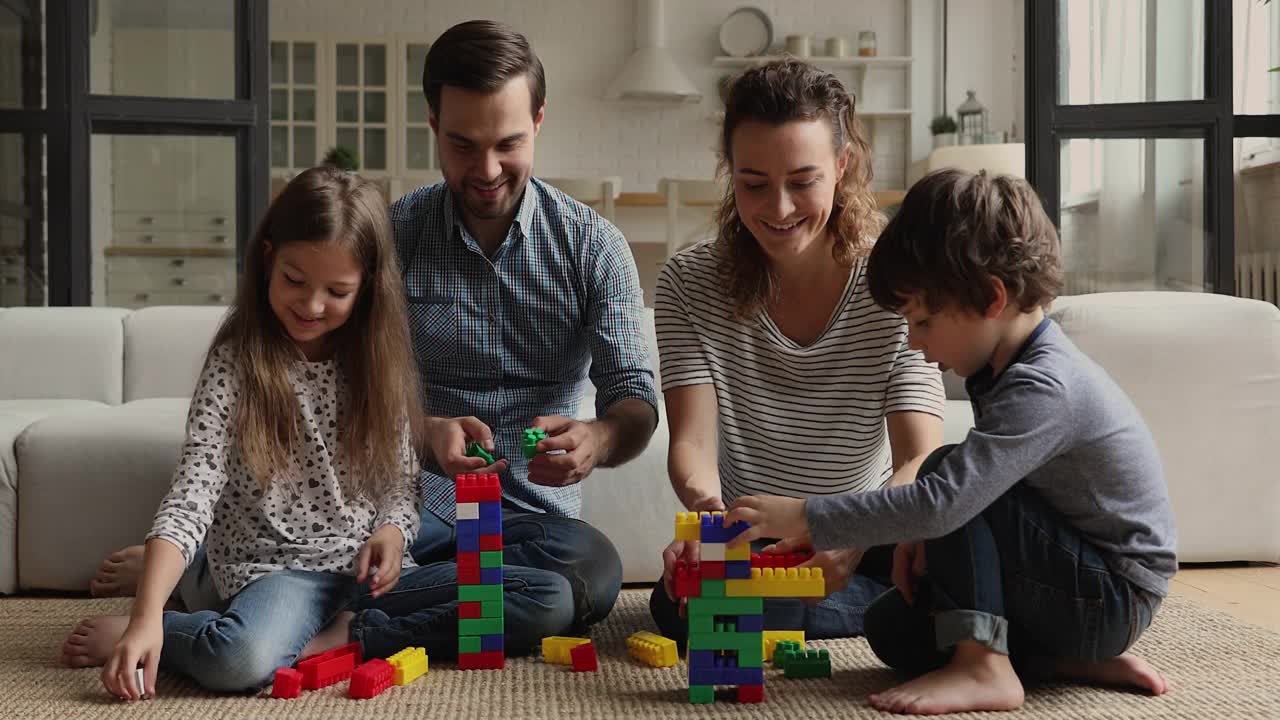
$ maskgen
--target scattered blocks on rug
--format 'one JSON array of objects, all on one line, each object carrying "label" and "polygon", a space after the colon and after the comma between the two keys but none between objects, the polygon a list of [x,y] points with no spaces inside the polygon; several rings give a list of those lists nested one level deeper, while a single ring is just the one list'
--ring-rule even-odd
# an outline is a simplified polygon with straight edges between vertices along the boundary
[{"label": "scattered blocks on rug", "polygon": [[557,636],[550,636],[542,639],[542,655],[545,662],[562,665],[572,665],[572,658],[570,652],[573,648],[590,643],[589,639],[584,638]]},{"label": "scattered blocks on rug", "polygon": [[795,631],[778,631],[764,631],[763,635],[764,647],[764,656],[772,663],[775,653],[775,648],[778,643],[785,641],[790,641],[798,644],[798,649],[804,649],[805,637],[805,633],[803,630]]},{"label": "scattered blocks on rug", "polygon": [[632,657],[652,667],[670,667],[676,665],[679,659],[677,645],[674,640],[665,637],[648,631],[639,631],[628,637],[626,643],[628,654]]},{"label": "scattered blocks on rug", "polygon": [[598,660],[594,645],[590,642],[572,647],[569,651],[573,671],[578,672],[589,672],[598,671],[599,667]]},{"label": "scattered blocks on rug", "polygon": [[394,683],[398,686],[405,685],[428,672],[429,659],[423,647],[408,647],[391,656],[386,660],[394,667]]},{"label": "scattered blocks on rug", "polygon": [[351,643],[304,659],[297,663],[297,669],[302,675],[302,689],[313,690],[323,688],[349,678],[354,670],[361,662],[361,651],[359,643]]},{"label": "scattered blocks on rug", "polygon": [[832,675],[829,654],[825,648],[817,650],[789,650],[782,653],[784,660],[784,675],[788,678],[812,678],[823,677],[828,678]]},{"label": "scattered blocks on rug", "polygon": [[302,685],[302,673],[292,668],[282,667],[275,671],[272,687],[272,698],[290,699],[299,697]]},{"label": "scattered blocks on rug", "polygon": [[394,667],[385,660],[376,658],[363,663],[352,672],[348,692],[349,697],[356,699],[367,699],[375,697],[393,684],[395,673]]}]

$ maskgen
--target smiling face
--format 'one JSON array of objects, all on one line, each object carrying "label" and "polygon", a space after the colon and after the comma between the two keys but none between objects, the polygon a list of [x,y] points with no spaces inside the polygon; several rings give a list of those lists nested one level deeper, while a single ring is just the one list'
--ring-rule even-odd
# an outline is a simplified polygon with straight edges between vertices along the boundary
[{"label": "smiling face", "polygon": [[542,109],[534,117],[530,110],[530,90],[527,77],[519,74],[495,92],[481,92],[445,85],[441,91],[439,116],[430,117],[430,122],[438,137],[442,172],[451,191],[460,201],[464,214],[474,219],[491,220],[512,216],[531,174],[534,160],[534,142],[542,121]]},{"label": "smiling face", "polygon": [[733,132],[731,149],[735,204],[741,220],[769,257],[775,261],[804,254],[818,243],[828,244],[827,224],[833,209],[836,185],[847,164],[847,153],[836,154],[832,141],[832,127],[827,119],[795,121],[772,125],[752,120],[743,121]]},{"label": "smiling face", "polygon": [[287,333],[297,344],[309,361],[321,360],[327,356],[329,349],[327,341],[329,334],[343,326],[351,316],[363,282],[362,269],[353,254],[341,243],[321,241],[287,243],[277,249],[266,243],[267,262],[270,268],[268,298],[271,309]]}]

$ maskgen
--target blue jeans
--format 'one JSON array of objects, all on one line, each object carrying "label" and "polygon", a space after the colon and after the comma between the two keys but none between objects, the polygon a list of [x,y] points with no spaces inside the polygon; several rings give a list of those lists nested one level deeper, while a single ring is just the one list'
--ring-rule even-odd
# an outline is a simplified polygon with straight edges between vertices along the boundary
[{"label": "blue jeans", "polygon": [[[869,605],[890,586],[891,553],[889,548],[872,548],[865,553],[855,573],[851,575],[845,588],[828,596],[816,605],[811,605],[800,599],[766,598],[764,602],[764,624],[766,630],[804,630],[808,639],[821,639],[858,636],[864,633],[864,615]],[[650,598],[650,612],[662,635],[674,639],[683,647],[687,633],[687,620],[679,615],[679,604],[667,595],[660,578]],[[771,541],[758,541],[752,545],[756,552]]]},{"label": "blue jeans", "polygon": [[[906,673],[922,673],[945,666],[959,641],[975,641],[998,652],[1006,653],[1020,670],[1031,657],[1074,659],[1096,662],[1115,657],[1130,647],[1150,624],[1161,600],[1110,570],[1099,551],[1033,489],[1020,482],[963,527],[945,536],[924,542],[928,573],[921,579],[915,604],[909,606],[896,588],[875,600],[866,615],[867,638],[874,652],[888,665]],[[937,449],[920,468],[921,475],[932,471],[952,446]]]}]

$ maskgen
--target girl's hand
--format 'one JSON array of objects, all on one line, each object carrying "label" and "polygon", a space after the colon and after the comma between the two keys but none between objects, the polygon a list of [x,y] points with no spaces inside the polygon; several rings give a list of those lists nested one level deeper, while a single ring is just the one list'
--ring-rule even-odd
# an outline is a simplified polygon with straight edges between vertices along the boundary
[{"label": "girl's hand", "polygon": [[373,571],[369,582],[371,596],[377,598],[395,586],[400,575],[404,551],[404,537],[399,528],[389,523],[378,528],[361,549],[356,562],[357,582],[364,583],[372,565]]},{"label": "girl's hand", "polygon": [[[128,627],[117,643],[111,656],[105,664],[101,673],[101,680],[108,691],[124,700],[138,700],[155,695],[155,684],[163,641],[162,616],[148,617],[131,617]],[[136,677],[139,664],[143,665],[144,677],[143,686],[138,686]]]},{"label": "girl's hand", "polygon": [[757,495],[742,497],[735,501],[723,520],[727,528],[740,520],[749,523],[750,527],[725,545],[729,548],[737,547],[761,537],[788,538],[808,535],[809,531],[805,514],[805,499],[776,496]]}]

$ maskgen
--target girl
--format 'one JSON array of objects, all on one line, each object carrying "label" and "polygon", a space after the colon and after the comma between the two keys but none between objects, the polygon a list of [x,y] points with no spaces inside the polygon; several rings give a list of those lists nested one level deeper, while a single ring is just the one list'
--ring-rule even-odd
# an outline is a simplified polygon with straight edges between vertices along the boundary
[{"label": "girl", "polygon": [[[456,592],[453,562],[417,569],[407,551],[418,532],[415,438],[421,402],[385,203],[373,184],[330,166],[303,171],[275,199],[252,240],[237,300],[214,339],[192,401],[185,444],[170,492],[163,500],[146,541],[143,570],[131,616],[83,620],[64,643],[62,663],[75,667],[103,665],[102,680],[108,691],[130,700],[154,694],[157,667],[185,674],[210,690],[254,690],[270,682],[274,670],[308,654],[358,640],[366,657],[385,657],[412,643],[447,654],[456,651]],[[164,604],[203,540],[220,605],[190,612],[163,611]],[[134,681],[139,663],[144,667],[145,689]],[[517,602],[538,592],[534,590],[508,598]]]}]

